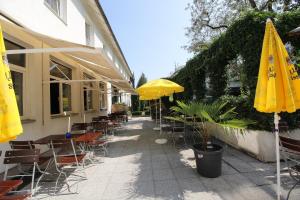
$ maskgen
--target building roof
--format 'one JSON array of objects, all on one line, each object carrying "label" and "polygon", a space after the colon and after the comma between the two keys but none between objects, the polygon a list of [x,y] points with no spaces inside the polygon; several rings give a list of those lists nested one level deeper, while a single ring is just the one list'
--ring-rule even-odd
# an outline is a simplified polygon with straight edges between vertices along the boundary
[{"label": "building roof", "polygon": [[124,54],[113,31],[108,20],[102,7],[99,1],[100,0],[95,0],[95,2],[105,22],[110,32],[117,47],[123,59],[126,64],[126,66],[130,72],[131,74],[132,76],[133,74],[124,55]]}]

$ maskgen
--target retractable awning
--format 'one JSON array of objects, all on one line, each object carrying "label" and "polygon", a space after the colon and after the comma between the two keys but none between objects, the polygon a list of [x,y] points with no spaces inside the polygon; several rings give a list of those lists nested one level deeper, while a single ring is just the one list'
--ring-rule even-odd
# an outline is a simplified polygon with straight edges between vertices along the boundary
[{"label": "retractable awning", "polygon": [[1,26],[2,26],[5,33],[5,30],[12,30],[16,34],[26,34],[31,36],[49,46],[50,48],[39,49],[35,49],[15,50],[17,51],[11,50],[6,53],[43,53],[60,52],[74,60],[81,65],[91,70],[102,77],[104,77],[116,87],[120,89],[130,93],[134,92],[128,77],[126,78],[115,65],[102,48],[96,48],[67,41],[51,37],[38,33],[26,28],[21,27],[5,20],[0,19]]}]

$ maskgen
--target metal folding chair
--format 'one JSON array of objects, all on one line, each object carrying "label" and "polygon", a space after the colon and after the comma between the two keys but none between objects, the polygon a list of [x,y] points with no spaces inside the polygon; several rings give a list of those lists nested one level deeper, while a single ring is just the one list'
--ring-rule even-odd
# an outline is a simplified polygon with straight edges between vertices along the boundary
[{"label": "metal folding chair", "polygon": [[289,191],[287,196],[287,200],[288,200],[293,189],[298,185],[300,185],[300,140],[298,140],[287,137],[280,136],[280,147],[281,153],[283,156],[286,162],[288,169],[290,175],[293,180],[295,180],[295,184],[293,185]]},{"label": "metal folding chair", "polygon": [[[21,177],[21,178],[26,177],[31,177],[31,190],[30,188],[31,195],[34,195],[38,187],[38,185],[40,181],[45,174],[45,172],[41,170],[38,164],[39,160],[40,150],[38,149],[33,149],[31,150],[14,150],[6,151],[5,154],[4,162],[5,166],[4,181],[8,178],[12,178]],[[26,170],[25,173],[12,175],[8,175],[9,165],[13,164],[29,166],[30,167],[31,173],[29,173],[29,170]],[[35,188],[34,186],[36,171],[37,169],[41,174],[36,183]]]},{"label": "metal folding chair", "polygon": [[51,140],[50,144],[50,148],[52,149],[53,156],[54,158],[55,168],[58,173],[58,176],[56,180],[55,187],[55,193],[57,193],[57,188],[58,182],[62,174],[65,178],[65,183],[66,181],[68,191],[71,192],[70,187],[70,185],[68,181],[67,170],[72,168],[73,172],[74,172],[78,171],[81,166],[84,174],[83,176],[73,174],[74,176],[78,176],[83,179],[86,179],[86,175],[84,171],[85,159],[86,154],[81,152],[77,152],[75,148],[75,146],[72,139],[65,139],[63,140]]}]

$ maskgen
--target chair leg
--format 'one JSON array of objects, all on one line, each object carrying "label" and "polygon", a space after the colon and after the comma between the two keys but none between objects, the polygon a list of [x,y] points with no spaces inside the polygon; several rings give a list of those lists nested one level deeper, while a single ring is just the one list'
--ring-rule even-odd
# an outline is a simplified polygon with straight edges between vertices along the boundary
[{"label": "chair leg", "polygon": [[289,200],[290,195],[293,189],[299,184],[300,184],[300,180],[298,181],[297,181],[289,191],[287,197],[287,199],[285,200]]},{"label": "chair leg", "polygon": [[54,194],[58,193],[57,192],[57,186],[59,179],[61,175],[61,172],[60,172],[56,180],[56,182],[54,190]]},{"label": "chair leg", "polygon": [[34,185],[35,175],[36,163],[34,163],[33,168],[32,175],[31,190],[31,196],[33,196],[35,191],[34,190]]},{"label": "chair leg", "polygon": [[47,173],[47,175],[51,174],[47,172],[48,169],[50,165],[53,161],[54,160],[50,159],[44,171],[41,170],[39,166],[40,165],[37,165],[37,169],[42,175],[39,177],[35,186],[35,190],[34,193],[35,193],[37,192],[40,181]]}]

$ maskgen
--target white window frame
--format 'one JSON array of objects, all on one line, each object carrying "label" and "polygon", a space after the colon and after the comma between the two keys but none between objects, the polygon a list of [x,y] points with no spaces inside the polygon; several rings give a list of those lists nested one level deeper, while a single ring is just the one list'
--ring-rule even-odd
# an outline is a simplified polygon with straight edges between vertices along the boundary
[{"label": "white window frame", "polygon": [[[83,82],[82,90],[83,92],[83,108],[84,112],[94,111],[95,110],[94,93],[96,89],[95,86],[94,82]],[[89,104],[87,104],[87,109],[85,109],[84,102],[84,93],[85,89],[87,91],[91,91],[91,97],[92,103],[91,107],[90,109]],[[86,73],[83,73],[83,78],[86,80],[90,80],[95,79],[94,77]],[[92,86],[88,85],[91,84],[92,84]]]},{"label": "white window frame", "polygon": [[[23,112],[22,116],[20,113],[21,120],[26,119],[29,117],[30,107],[28,103],[28,98],[26,95],[27,88],[27,84],[28,68],[27,70],[28,62],[28,58],[26,53],[25,55],[25,66],[19,66],[8,62],[8,65],[11,71],[22,73],[23,79],[22,83],[23,85],[22,91],[23,99],[22,106]],[[4,39],[5,39],[20,46],[27,49],[28,45],[14,38],[9,35],[5,35]]]},{"label": "white window frame", "polygon": [[64,23],[67,24],[67,1],[69,0],[56,0],[59,1],[59,8],[58,13],[52,8],[46,0],[44,0],[44,5],[57,17]]},{"label": "white window frame", "polygon": [[[103,110],[107,109],[107,84],[104,82],[99,82],[99,101],[100,105],[99,105],[101,110]],[[104,86],[104,90],[101,90],[100,84],[103,84]],[[104,99],[104,103],[102,100]],[[102,98],[103,96],[103,99]]]},{"label": "white window frame", "polygon": [[85,35],[86,45],[91,46],[93,47],[95,42],[94,34],[94,30],[92,25],[86,21],[85,22]]},{"label": "white window frame", "polygon": [[21,119],[23,119],[27,116],[28,112],[25,105],[27,101],[26,102],[25,92],[27,88],[26,87],[26,72],[27,60],[25,57],[25,67],[20,66],[9,63],[8,62],[10,70],[13,71],[17,72],[22,74],[22,102],[23,100],[22,105],[22,112],[23,110],[22,116],[20,113]]},{"label": "white window frame", "polygon": [[[65,83],[59,82],[59,103],[60,109],[59,107],[60,113],[55,114],[51,114],[51,110],[50,112],[51,116],[55,116],[64,114],[65,113],[69,114],[72,113],[73,113],[73,109],[72,92],[72,84],[68,83]],[[71,110],[69,111],[64,111],[63,108],[63,84],[66,84],[71,86]],[[54,76],[51,75],[51,71],[49,69],[49,75],[50,79],[52,79],[56,81],[62,81],[67,80],[62,78]],[[71,70],[71,74],[73,75],[73,70],[72,68],[67,66],[63,64],[62,64],[54,59],[50,59],[50,63],[56,63],[68,68]],[[50,69],[51,65],[49,68]],[[51,100],[50,103],[51,105]]]}]

